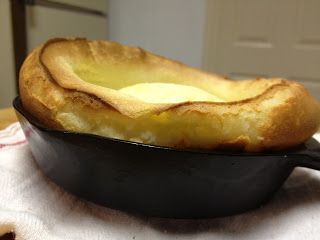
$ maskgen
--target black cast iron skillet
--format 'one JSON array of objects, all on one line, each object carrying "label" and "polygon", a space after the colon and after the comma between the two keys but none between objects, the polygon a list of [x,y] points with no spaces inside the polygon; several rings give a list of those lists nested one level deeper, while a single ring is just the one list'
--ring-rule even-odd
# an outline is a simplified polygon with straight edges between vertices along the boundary
[{"label": "black cast iron skillet", "polygon": [[260,153],[255,154],[207,151],[182,150],[160,147],[113,139],[87,134],[59,131],[46,128],[36,121],[23,107],[18,96],[13,103],[22,127],[35,158],[40,167],[48,177],[68,191],[93,202],[113,208],[150,216],[177,218],[202,218],[226,216],[246,211],[260,206],[269,200],[288,177],[295,167],[306,167],[320,170],[320,145],[315,139],[311,139],[302,146],[286,152]]}]

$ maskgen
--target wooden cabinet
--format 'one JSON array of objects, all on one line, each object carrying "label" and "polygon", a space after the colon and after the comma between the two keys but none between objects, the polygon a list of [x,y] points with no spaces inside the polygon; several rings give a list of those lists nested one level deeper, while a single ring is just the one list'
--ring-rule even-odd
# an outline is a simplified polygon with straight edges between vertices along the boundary
[{"label": "wooden cabinet", "polygon": [[[35,1],[33,5],[27,5],[25,9],[26,39],[26,51],[29,52],[35,47],[49,39],[55,37],[84,37],[94,39],[107,39],[108,20],[107,15],[107,0],[61,0],[49,1],[57,3],[47,5],[45,0]],[[0,0],[0,64],[0,108],[9,107],[13,99],[17,94],[15,74],[14,39],[12,35],[13,29],[11,21],[11,9],[9,0]],[[84,8],[93,11],[80,11]],[[18,38],[17,41],[23,41],[23,38]],[[22,2],[33,2],[31,1],[19,1]],[[73,5],[76,9],[72,8]],[[16,47],[16,50],[20,49]]]}]

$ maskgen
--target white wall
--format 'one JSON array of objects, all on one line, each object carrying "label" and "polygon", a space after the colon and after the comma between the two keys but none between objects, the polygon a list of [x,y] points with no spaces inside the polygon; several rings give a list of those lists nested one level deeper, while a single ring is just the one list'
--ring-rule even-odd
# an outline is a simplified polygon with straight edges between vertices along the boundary
[{"label": "white wall", "polygon": [[116,41],[125,44],[138,46],[158,54],[177,60],[196,67],[200,67],[202,63],[203,40],[204,34],[205,12],[205,0],[109,0],[108,8],[109,10],[109,40]]}]

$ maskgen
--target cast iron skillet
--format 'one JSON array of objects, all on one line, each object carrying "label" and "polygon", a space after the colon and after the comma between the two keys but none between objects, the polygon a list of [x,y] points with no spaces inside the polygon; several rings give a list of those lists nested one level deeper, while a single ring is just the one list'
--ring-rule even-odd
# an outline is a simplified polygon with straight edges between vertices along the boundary
[{"label": "cast iron skillet", "polygon": [[53,130],[44,127],[31,116],[23,107],[18,96],[14,101],[13,105],[37,163],[47,176],[65,189],[83,198],[108,207],[138,213],[149,216],[179,218],[202,218],[226,216],[246,211],[260,206],[269,200],[288,177],[295,167],[306,167],[320,170],[320,145],[315,139],[311,139],[301,147],[285,152],[263,153],[255,154],[206,151],[178,150],[107,138],[94,135]]}]

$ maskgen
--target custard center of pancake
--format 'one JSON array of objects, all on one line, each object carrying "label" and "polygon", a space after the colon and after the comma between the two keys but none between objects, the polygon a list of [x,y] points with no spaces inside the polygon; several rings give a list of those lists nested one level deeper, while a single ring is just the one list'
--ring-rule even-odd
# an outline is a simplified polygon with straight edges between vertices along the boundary
[{"label": "custard center of pancake", "polygon": [[151,69],[142,69],[139,66],[135,67],[103,66],[87,63],[75,66],[74,71],[82,80],[95,85],[116,90],[123,94],[125,94],[136,98],[142,101],[150,103],[174,103],[198,101],[219,102],[224,102],[224,99],[215,95],[211,91],[209,92],[202,88],[185,83],[185,79],[177,74],[169,71],[164,71],[161,69],[153,69],[154,74],[150,74]]},{"label": "custard center of pancake", "polygon": [[220,98],[203,90],[196,87],[179,84],[169,83],[139,83],[119,89],[119,92],[129,95],[138,99],[145,102],[152,103],[176,103],[192,101],[201,101],[220,102],[224,101]]}]

